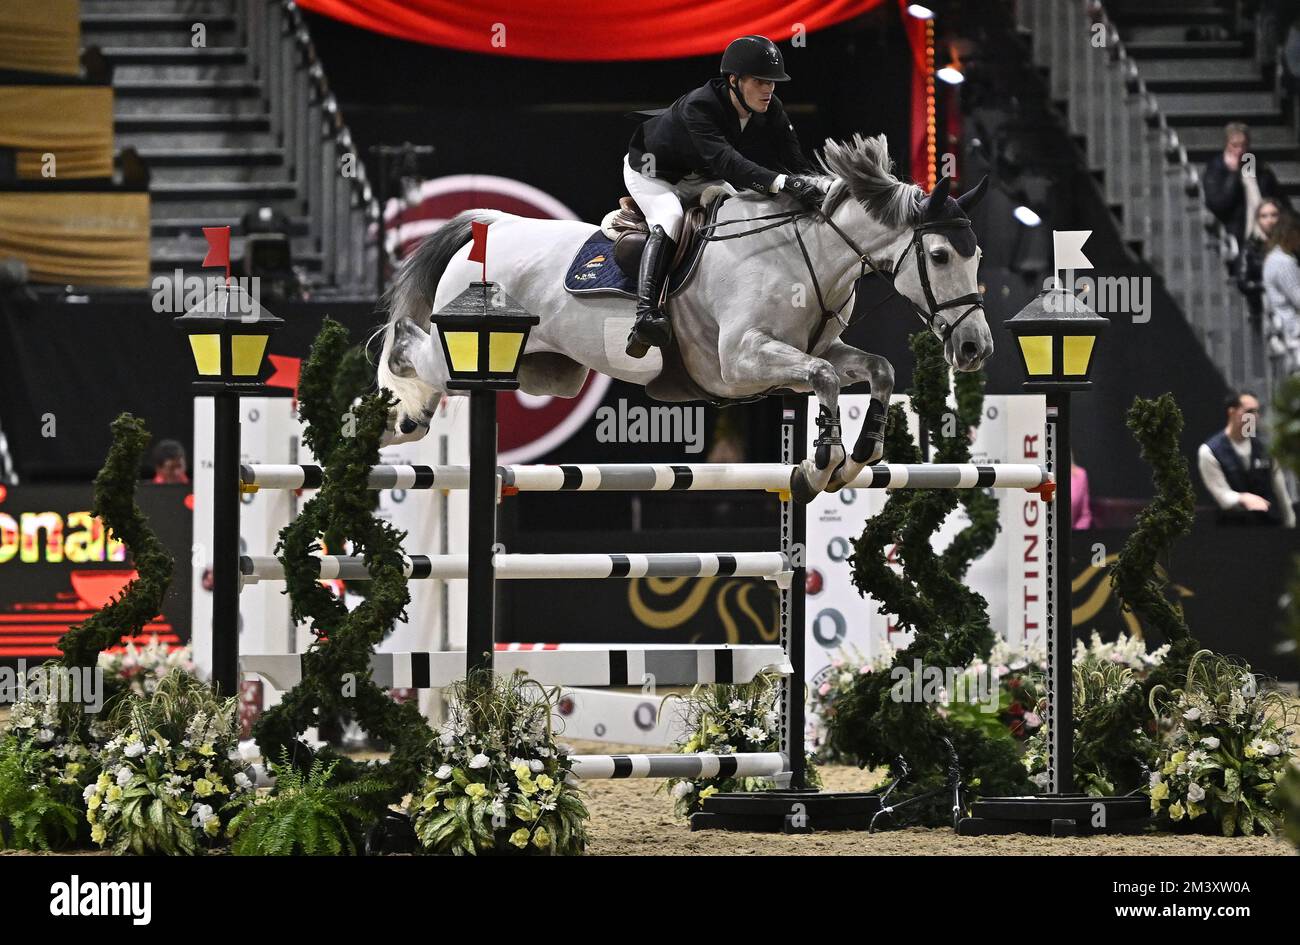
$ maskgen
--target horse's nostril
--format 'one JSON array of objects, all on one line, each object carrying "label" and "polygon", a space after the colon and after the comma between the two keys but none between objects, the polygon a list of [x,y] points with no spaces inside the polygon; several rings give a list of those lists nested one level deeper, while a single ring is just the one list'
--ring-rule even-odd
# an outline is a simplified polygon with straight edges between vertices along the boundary
[{"label": "horse's nostril", "polygon": [[408,416],[407,418],[403,419],[400,425],[400,429],[403,434],[409,434],[415,431],[418,426],[418,422]]},{"label": "horse's nostril", "polygon": [[974,342],[970,341],[965,341],[961,346],[961,354],[964,360],[969,361],[975,360],[980,355],[980,346]]}]

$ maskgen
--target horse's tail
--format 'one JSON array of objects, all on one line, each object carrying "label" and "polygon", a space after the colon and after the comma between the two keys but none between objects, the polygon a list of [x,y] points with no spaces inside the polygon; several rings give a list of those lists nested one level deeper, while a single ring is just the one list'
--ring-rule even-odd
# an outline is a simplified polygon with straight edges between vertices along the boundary
[{"label": "horse's tail", "polygon": [[389,313],[389,324],[402,317],[410,317],[425,330],[429,328],[433,302],[438,284],[454,254],[472,238],[472,222],[491,223],[502,217],[503,212],[487,209],[470,209],[457,214],[423,240],[414,253],[405,260],[384,293],[381,304]]},{"label": "horse's tail", "polygon": [[[503,212],[487,209],[473,209],[459,213],[425,238],[412,255],[404,261],[381,299],[381,310],[387,309],[388,318],[370,338],[383,334],[383,343],[377,366],[377,384],[393,393],[399,401],[392,420],[399,429],[405,420],[423,422],[436,405],[438,397],[443,391],[437,378],[420,377],[415,369],[413,346],[427,343],[433,305],[438,285],[451,259],[472,237],[472,222],[491,223],[503,216]],[[415,430],[414,436],[423,435],[423,430]]]}]

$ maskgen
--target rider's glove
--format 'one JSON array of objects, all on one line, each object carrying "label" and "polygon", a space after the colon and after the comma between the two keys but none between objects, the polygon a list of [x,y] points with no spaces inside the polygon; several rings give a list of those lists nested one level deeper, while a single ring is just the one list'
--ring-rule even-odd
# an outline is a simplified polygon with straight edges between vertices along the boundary
[{"label": "rider's glove", "polygon": [[786,179],[782,188],[783,192],[787,193],[809,209],[819,209],[827,193],[816,180],[806,177],[794,176]]}]

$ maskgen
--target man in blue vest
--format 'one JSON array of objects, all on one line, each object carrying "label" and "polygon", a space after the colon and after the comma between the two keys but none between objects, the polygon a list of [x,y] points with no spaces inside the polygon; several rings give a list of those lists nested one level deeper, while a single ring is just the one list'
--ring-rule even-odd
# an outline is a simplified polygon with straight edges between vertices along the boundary
[{"label": "man in blue vest", "polygon": [[1203,482],[1219,507],[1219,524],[1282,526],[1294,529],[1296,520],[1281,468],[1271,457],[1264,443],[1256,434],[1260,408],[1258,399],[1249,391],[1231,394],[1226,401],[1227,425],[1204,442],[1198,450],[1198,466]]}]

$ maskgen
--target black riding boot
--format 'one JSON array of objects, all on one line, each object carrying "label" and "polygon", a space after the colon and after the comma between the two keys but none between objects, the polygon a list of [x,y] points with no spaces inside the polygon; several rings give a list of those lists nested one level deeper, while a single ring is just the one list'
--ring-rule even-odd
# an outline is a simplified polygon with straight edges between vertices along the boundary
[{"label": "black riding boot", "polygon": [[660,294],[676,249],[675,241],[657,224],[651,230],[640,261],[636,322],[629,337],[626,349],[627,354],[634,358],[643,358],[650,346],[666,347],[672,339],[672,328],[669,318],[659,305]]}]

